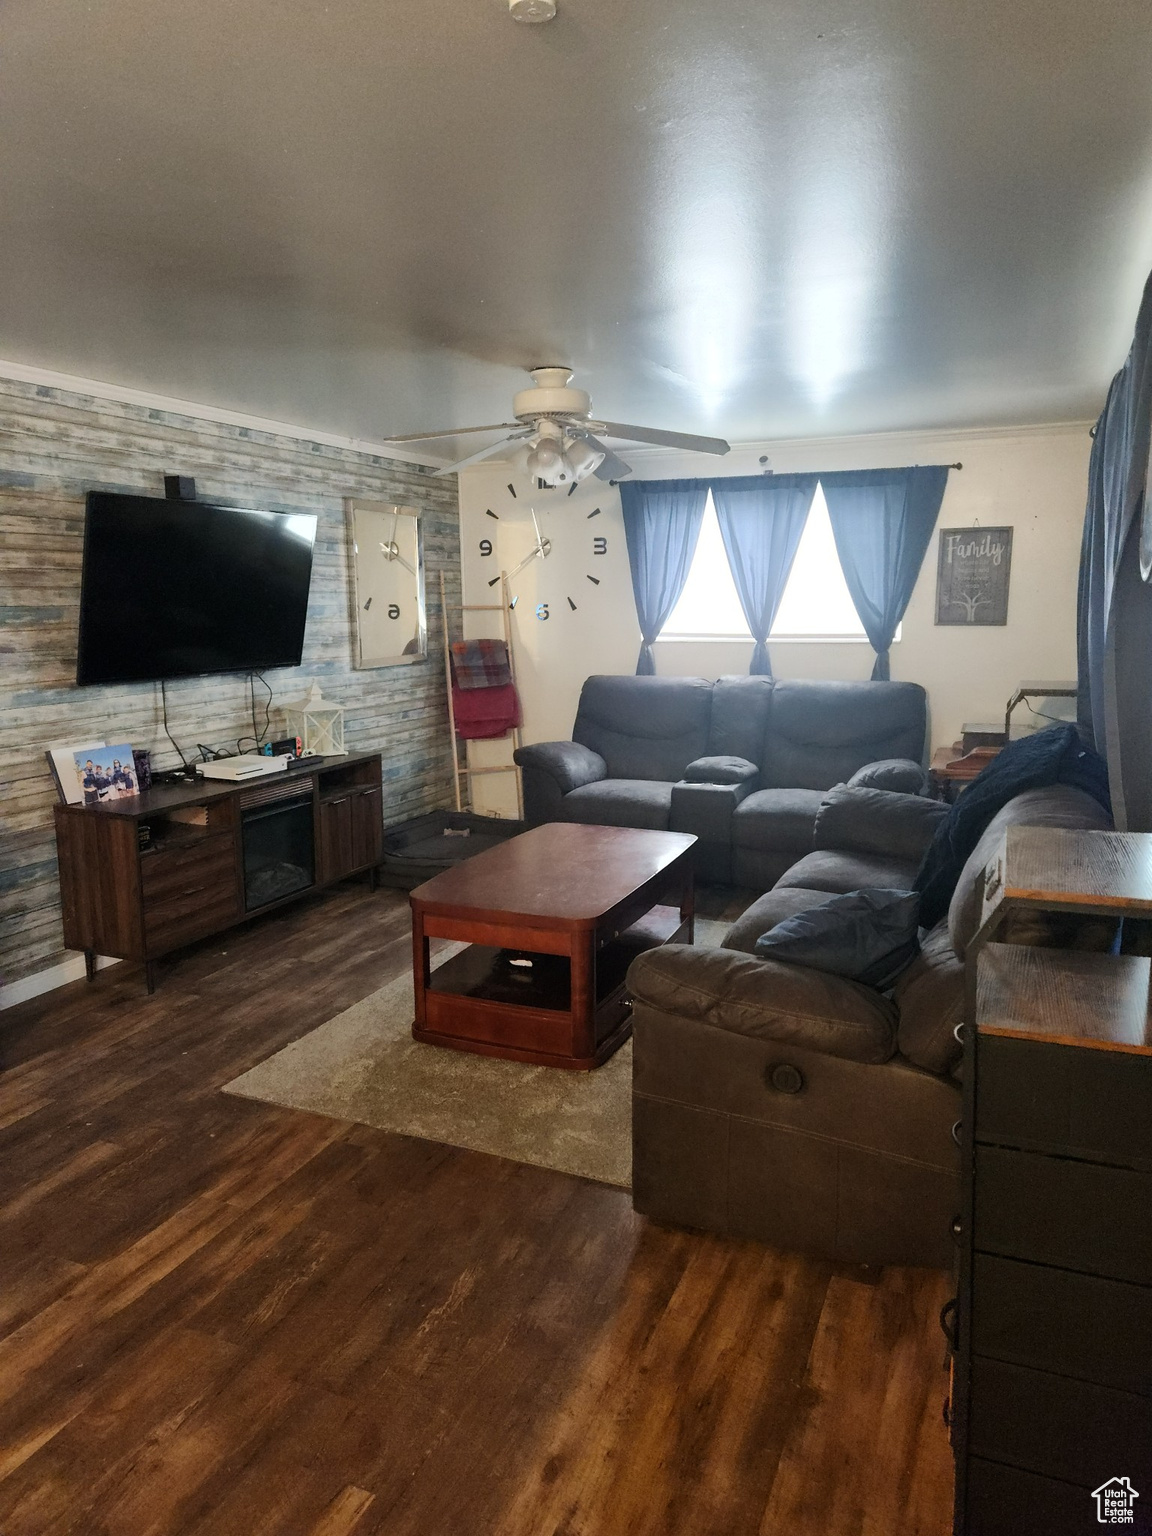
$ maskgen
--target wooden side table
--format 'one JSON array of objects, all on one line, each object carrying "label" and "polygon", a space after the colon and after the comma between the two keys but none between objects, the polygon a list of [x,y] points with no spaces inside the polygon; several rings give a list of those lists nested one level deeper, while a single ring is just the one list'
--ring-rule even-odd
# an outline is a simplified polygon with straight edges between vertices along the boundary
[{"label": "wooden side table", "polygon": [[950,803],[954,802],[960,793],[998,754],[1001,747],[978,747],[965,754],[962,749],[962,743],[957,741],[950,747],[938,747],[933,754],[930,765],[930,778],[936,798]]}]

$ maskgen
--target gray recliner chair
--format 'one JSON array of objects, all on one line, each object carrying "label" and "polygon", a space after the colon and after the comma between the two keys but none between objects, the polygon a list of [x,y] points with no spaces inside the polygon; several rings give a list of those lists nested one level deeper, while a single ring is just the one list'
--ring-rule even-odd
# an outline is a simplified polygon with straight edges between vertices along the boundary
[{"label": "gray recliner chair", "polygon": [[[979,877],[1009,825],[1109,829],[1112,821],[1096,801],[1079,789],[1059,785],[1020,794],[997,815],[963,869],[947,917],[922,937],[921,951],[889,994],[809,967],[761,958],[754,953],[756,939],[782,919],[863,885],[909,888],[944,807],[905,795],[840,788],[827,797],[818,817],[813,849],[734,923],[719,950],[668,944],[634,960],[626,978],[633,998],[633,1197],[636,1210],[663,1222],[738,1236],[839,1261],[948,1267],[954,1253],[949,1226],[959,1207],[958,1150],[951,1130],[960,1117],[960,1089],[954,1075],[962,1051],[953,1034],[964,1004],[964,956],[980,919]],[[1112,920],[1065,919],[1059,932],[1046,914],[1010,923],[1003,941],[1107,950],[1116,936]]]}]

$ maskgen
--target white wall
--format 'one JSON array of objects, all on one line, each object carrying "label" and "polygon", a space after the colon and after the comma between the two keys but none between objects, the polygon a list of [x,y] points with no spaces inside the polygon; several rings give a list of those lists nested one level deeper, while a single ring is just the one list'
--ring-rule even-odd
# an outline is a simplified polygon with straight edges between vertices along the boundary
[{"label": "white wall", "polygon": [[[934,622],[938,535],[934,537],[891,656],[891,676],[922,683],[929,694],[931,748],[954,741],[964,722],[1002,719],[1007,698],[1020,680],[1074,678],[1076,585],[1090,443],[1087,423],[996,431],[909,434],[743,445],[721,460],[660,451],[628,452],[638,478],[756,473],[765,454],[777,473],[961,461],[949,478],[938,526],[1007,525],[1014,529],[1008,624],[1003,627],[937,627]],[[534,545],[530,505],[553,548],[546,560],[535,559],[511,584],[518,600],[512,622],[527,741],[568,738],[582,682],[590,673],[632,673],[640,645],[617,491],[593,479],[573,493],[545,492],[533,497],[523,477],[515,479],[516,500],[508,492],[509,466],[485,464],[459,475],[465,601],[494,602],[487,580],[516,564]],[[781,678],[865,679],[870,675],[874,655],[866,643],[780,641],[770,644],[774,672]],[[659,674],[710,677],[748,671],[752,642],[658,642],[655,661]],[[475,779],[477,807],[513,814],[510,775]],[[475,764],[508,760],[507,743],[474,746]],[[499,614],[473,616],[468,634],[498,634]],[[592,537],[607,538],[607,555],[592,554]],[[493,555],[481,557],[480,540],[493,540]],[[541,600],[549,604],[546,622],[534,615]]]}]

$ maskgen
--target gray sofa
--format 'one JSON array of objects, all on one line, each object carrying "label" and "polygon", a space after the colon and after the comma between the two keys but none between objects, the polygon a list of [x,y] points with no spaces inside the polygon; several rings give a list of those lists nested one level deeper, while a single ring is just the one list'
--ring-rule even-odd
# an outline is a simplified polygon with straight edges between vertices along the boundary
[{"label": "gray sofa", "polygon": [[[965,950],[979,923],[978,878],[1009,824],[1106,829],[1112,824],[1098,803],[1079,789],[1058,786],[1020,794],[997,815],[963,869],[946,919],[922,937],[922,950],[888,996],[834,975],[754,956],[755,940],[782,918],[864,885],[908,889],[944,806],[908,795],[842,787],[822,798],[809,851],[744,912],[716,951],[669,945],[638,957],[628,972],[634,1024],[634,1202],[637,1210],[660,1221],[765,1241],[774,1246],[850,1262],[948,1266],[952,1260],[951,1222],[958,1209],[958,1154],[951,1132],[960,1115],[955,1027],[963,1015]],[[1106,950],[1116,935],[1110,920],[1016,920],[1004,941]]]},{"label": "gray sofa", "polygon": [[571,741],[525,746],[514,754],[523,774],[525,813],[529,825],[556,820],[691,832],[698,837],[697,872],[703,878],[764,890],[811,848],[816,817],[827,790],[840,782],[917,794],[925,792],[926,693],[916,684],[897,682],[780,682],[764,677],[681,678],[592,676],[583,685]]}]

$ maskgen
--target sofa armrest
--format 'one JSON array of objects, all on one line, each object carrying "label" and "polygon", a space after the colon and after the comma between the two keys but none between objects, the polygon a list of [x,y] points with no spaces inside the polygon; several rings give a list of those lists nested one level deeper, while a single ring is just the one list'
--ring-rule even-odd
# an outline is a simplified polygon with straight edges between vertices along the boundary
[{"label": "sofa armrest", "polygon": [[683,780],[687,782],[726,785],[746,785],[749,792],[754,787],[759,777],[759,768],[750,760],[736,756],[708,756],[694,760],[684,769]]},{"label": "sofa armrest", "polygon": [[554,780],[560,792],[564,794],[590,783],[605,779],[608,775],[607,763],[599,754],[578,743],[569,741],[557,741],[523,746],[515,750],[514,761],[523,768],[546,773]]},{"label": "sofa armrest", "polygon": [[563,797],[573,790],[608,777],[607,763],[599,754],[575,742],[558,741],[524,746],[514,751],[514,760],[522,771],[525,821],[531,826],[563,819]]},{"label": "sofa armrest", "polygon": [[922,796],[840,784],[825,796],[817,815],[814,832],[814,849],[879,854],[916,863],[921,859],[934,838],[938,826],[949,814],[949,806]]},{"label": "sofa armrest", "polygon": [[869,788],[913,795],[926,795],[929,785],[928,772],[918,763],[910,759],[892,758],[880,760],[866,765],[853,774],[848,781],[848,787]]},{"label": "sofa armrest", "polygon": [[743,952],[724,949],[705,950],[683,945],[666,945],[639,956],[628,970],[627,984],[635,1004],[634,1025],[643,1029],[646,1011],[670,1015],[706,1026],[755,1038],[772,1040],[859,1062],[882,1063],[895,1054],[897,1014],[893,1004],[872,989],[842,978],[795,965],[758,959]]},{"label": "sofa armrest", "polygon": [[707,783],[682,780],[672,785],[669,829],[673,831],[693,833],[704,842],[731,843],[732,818],[737,807],[755,788],[755,780],[739,783]]}]

